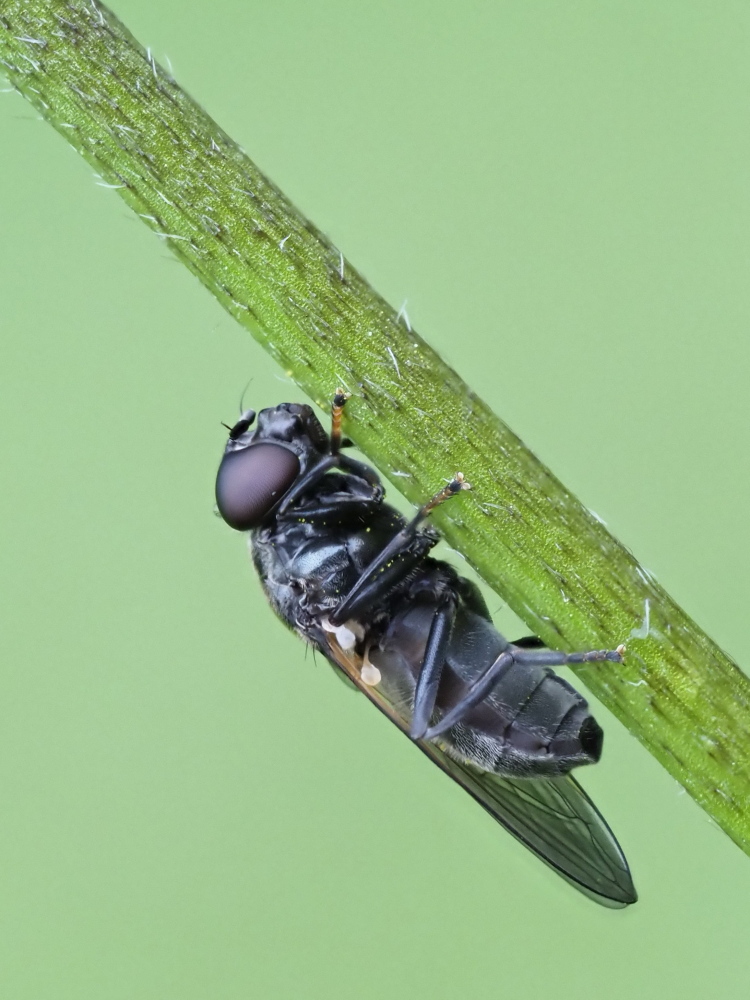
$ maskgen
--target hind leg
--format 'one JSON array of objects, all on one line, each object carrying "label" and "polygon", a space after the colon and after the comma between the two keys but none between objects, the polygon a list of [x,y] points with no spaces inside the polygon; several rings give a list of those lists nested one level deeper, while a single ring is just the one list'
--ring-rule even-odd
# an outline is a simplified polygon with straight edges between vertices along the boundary
[{"label": "hind leg", "polygon": [[495,659],[468,689],[460,701],[443,716],[435,726],[429,728],[425,733],[425,739],[431,739],[445,732],[458,722],[473,708],[480,704],[503,675],[515,662],[521,665],[544,667],[602,661],[621,662],[626,647],[620,646],[615,650],[598,650],[582,653],[566,654],[562,652],[548,649],[535,649],[512,644]]}]

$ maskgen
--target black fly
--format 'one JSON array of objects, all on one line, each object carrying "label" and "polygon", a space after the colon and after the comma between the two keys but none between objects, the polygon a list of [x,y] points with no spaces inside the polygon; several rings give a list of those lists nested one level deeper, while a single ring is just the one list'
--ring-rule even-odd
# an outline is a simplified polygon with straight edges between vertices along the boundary
[{"label": "black fly", "polygon": [[566,654],[544,648],[534,636],[511,643],[495,630],[479,590],[447,564],[428,555],[440,536],[423,522],[432,509],[470,486],[459,473],[407,522],[385,502],[382,484],[372,468],[341,453],[341,417],[347,395],[338,389],[333,402],[331,435],[327,435],[309,405],[285,403],[259,412],[256,430],[250,431],[256,415],[249,409],[231,429],[216,481],[218,511],[232,528],[250,532],[253,558],[268,599],[278,615],[331,662],[443,770],[467,790],[501,824],[577,888],[607,906],[625,906],[637,898],[625,857],[604,819],[569,772],[575,767],[599,761],[603,734],[582,697],[549,668],[555,665],[605,660],[619,662],[624,649]]}]

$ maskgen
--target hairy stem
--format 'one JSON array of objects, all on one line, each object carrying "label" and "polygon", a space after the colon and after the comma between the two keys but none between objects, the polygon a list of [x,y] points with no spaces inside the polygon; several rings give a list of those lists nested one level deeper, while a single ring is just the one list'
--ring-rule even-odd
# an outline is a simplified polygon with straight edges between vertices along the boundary
[{"label": "hairy stem", "polygon": [[257,169],[254,164],[96,0],[0,0],[0,60],[12,83],[84,157],[267,350],[310,397],[325,406],[339,384],[354,394],[346,409],[347,433],[412,502],[422,502],[451,473],[463,469],[475,489],[437,511],[435,517],[447,538],[547,644],[567,650],[628,644],[624,665],[580,666],[578,675],[744,850],[750,852],[749,769],[750,682],[635,560],[352,267],[341,254]]}]

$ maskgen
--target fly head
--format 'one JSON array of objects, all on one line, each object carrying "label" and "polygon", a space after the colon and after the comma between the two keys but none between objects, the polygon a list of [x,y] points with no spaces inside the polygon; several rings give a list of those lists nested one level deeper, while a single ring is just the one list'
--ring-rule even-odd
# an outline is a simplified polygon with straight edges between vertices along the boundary
[{"label": "fly head", "polygon": [[254,410],[246,410],[231,428],[216,480],[216,500],[219,513],[232,528],[244,531],[258,527],[271,513],[299,477],[318,461],[328,450],[328,437],[310,406],[303,404],[286,403],[259,411],[256,430],[250,430],[257,416]]}]

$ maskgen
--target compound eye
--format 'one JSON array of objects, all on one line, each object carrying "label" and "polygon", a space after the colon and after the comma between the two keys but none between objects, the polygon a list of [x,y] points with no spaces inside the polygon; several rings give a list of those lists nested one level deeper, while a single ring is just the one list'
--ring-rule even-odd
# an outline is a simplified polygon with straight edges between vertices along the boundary
[{"label": "compound eye", "polygon": [[224,520],[232,527],[238,530],[248,530],[257,526],[287,491],[299,474],[300,466],[297,456],[282,446],[269,443],[258,443],[247,448],[225,454],[219,468],[216,484],[216,497],[218,509]]}]

